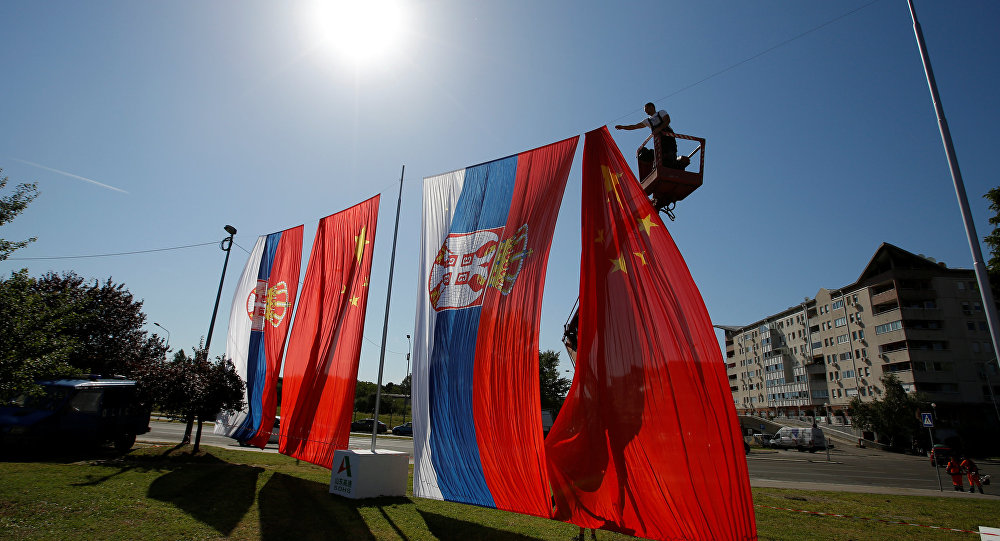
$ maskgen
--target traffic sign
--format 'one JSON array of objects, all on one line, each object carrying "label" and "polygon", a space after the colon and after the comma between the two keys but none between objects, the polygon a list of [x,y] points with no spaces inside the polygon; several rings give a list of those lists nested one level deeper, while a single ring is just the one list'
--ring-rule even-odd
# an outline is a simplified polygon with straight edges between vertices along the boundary
[{"label": "traffic sign", "polygon": [[921,413],[922,426],[926,428],[933,428],[934,426],[933,418],[932,413]]}]

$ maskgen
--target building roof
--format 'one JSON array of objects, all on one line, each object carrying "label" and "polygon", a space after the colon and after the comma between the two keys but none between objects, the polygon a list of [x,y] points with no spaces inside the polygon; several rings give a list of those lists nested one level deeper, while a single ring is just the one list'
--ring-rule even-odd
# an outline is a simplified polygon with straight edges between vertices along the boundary
[{"label": "building roof", "polygon": [[[841,292],[859,288],[877,276],[890,270],[899,268],[918,269],[931,269],[944,272],[965,273],[971,273],[971,269],[949,268],[942,262],[938,262],[931,258],[913,253],[889,243],[883,242],[877,249],[855,282],[838,288],[826,289],[830,291]],[[721,325],[715,325],[716,328],[731,332],[739,332],[745,329],[756,326],[780,315],[801,309],[802,305],[795,305],[743,326]],[[815,299],[806,299],[807,304]]]}]

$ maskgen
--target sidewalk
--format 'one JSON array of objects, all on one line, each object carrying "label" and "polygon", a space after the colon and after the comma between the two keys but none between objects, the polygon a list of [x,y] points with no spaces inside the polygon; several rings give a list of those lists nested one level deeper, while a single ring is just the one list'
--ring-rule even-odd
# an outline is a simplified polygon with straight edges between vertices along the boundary
[{"label": "sidewalk", "polygon": [[859,493],[930,497],[995,499],[999,496],[989,494],[984,494],[955,491],[949,487],[943,491],[923,489],[901,488],[878,486],[869,486],[811,482],[807,483],[750,478],[751,487],[758,488],[773,488],[809,491],[821,491]]}]

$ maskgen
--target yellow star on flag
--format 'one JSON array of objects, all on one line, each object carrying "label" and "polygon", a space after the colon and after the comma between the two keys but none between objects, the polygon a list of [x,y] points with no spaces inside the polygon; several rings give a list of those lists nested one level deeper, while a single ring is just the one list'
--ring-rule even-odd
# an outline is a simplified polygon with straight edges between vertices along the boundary
[{"label": "yellow star on flag", "polygon": [[619,184],[619,180],[622,175],[620,173],[616,173],[612,172],[608,166],[602,165],[601,167],[604,180],[605,188],[607,192],[615,191],[615,186]]},{"label": "yellow star on flag", "polygon": [[643,251],[641,252],[634,252],[634,256],[635,255],[640,258],[642,265],[646,265],[647,263],[645,257],[645,252]]},{"label": "yellow star on flag", "polygon": [[652,219],[652,215],[650,214],[638,220],[638,224],[640,228],[645,231],[647,235],[649,235],[652,227],[659,227]]},{"label": "yellow star on flag", "polygon": [[356,251],[355,253],[357,261],[360,262],[364,253],[365,245],[369,243],[369,240],[367,240],[365,235],[366,227],[362,227],[361,231],[359,235],[354,237],[356,244]]},{"label": "yellow star on flag", "polygon": [[354,306],[358,306],[358,302],[360,298],[360,297],[355,296],[350,299],[350,303]]},{"label": "yellow star on flag", "polygon": [[611,272],[621,271],[627,274],[627,269],[625,265],[625,259],[619,255],[617,258],[611,259],[612,267]]}]

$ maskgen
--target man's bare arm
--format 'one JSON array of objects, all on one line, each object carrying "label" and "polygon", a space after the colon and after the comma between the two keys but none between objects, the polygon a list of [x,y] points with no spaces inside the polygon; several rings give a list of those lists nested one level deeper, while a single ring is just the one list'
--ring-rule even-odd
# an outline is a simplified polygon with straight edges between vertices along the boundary
[{"label": "man's bare arm", "polygon": [[629,125],[616,125],[614,129],[623,130],[631,130],[640,129],[646,126],[641,121],[640,123]]}]

